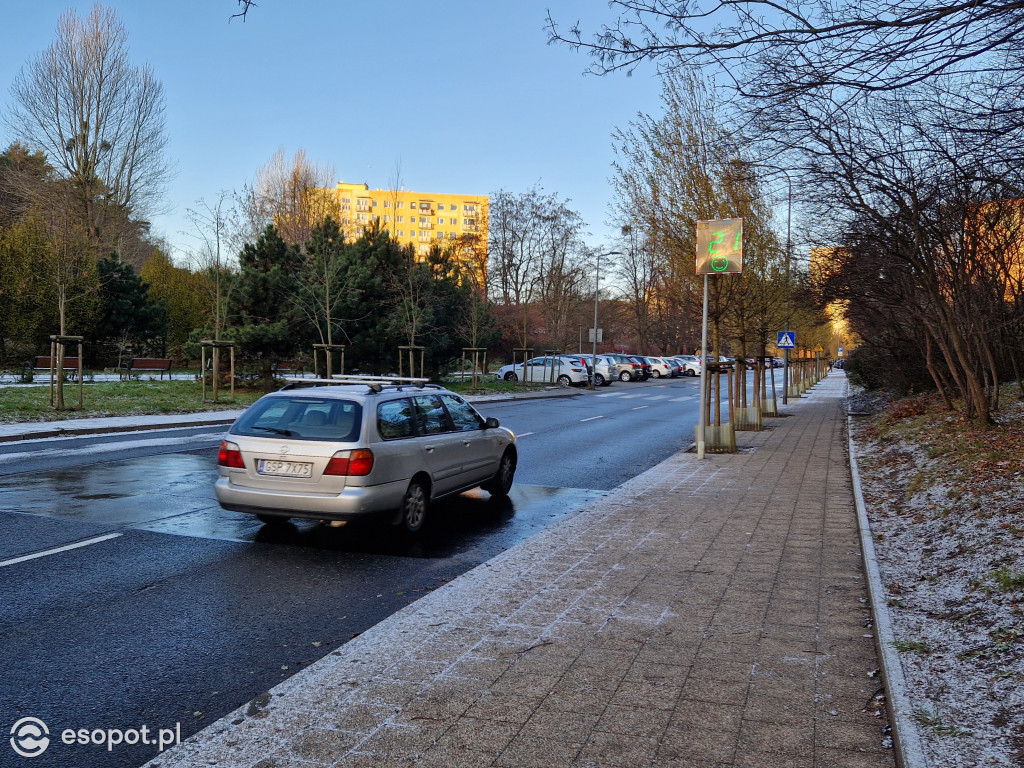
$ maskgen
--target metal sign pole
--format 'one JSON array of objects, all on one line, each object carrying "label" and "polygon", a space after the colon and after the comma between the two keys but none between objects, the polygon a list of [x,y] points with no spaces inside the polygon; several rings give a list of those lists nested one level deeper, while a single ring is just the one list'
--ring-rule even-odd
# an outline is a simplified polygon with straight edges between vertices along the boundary
[{"label": "metal sign pole", "polygon": [[703,459],[705,450],[706,413],[705,402],[707,391],[707,361],[708,357],[707,352],[708,307],[709,297],[709,276],[704,274],[703,298],[701,351],[702,355],[701,362],[700,397],[699,419],[697,433],[697,459]]}]

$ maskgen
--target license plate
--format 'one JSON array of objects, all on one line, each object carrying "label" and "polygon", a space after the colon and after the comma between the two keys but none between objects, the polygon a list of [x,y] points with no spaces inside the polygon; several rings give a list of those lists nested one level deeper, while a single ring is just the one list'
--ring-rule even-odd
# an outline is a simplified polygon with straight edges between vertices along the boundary
[{"label": "license plate", "polygon": [[312,474],[312,463],[271,460],[259,460],[257,464],[257,473],[263,475],[310,478]]}]

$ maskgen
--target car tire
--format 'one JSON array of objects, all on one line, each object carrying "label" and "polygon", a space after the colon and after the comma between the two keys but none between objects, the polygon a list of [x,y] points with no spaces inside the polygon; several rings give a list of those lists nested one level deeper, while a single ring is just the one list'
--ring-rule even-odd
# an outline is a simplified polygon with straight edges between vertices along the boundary
[{"label": "car tire", "polygon": [[661,377],[661,373],[657,370],[653,370],[652,373],[653,378],[659,378]]},{"label": "car tire", "polygon": [[508,382],[518,382],[518,377],[515,372],[509,372],[504,375],[504,380]]},{"label": "car tire", "polygon": [[563,374],[557,377],[557,384],[562,387],[566,388],[571,386],[572,382],[570,376]]},{"label": "car tire", "polygon": [[686,376],[695,377],[697,372],[692,369],[687,368],[684,372],[685,377]]},{"label": "car tire", "polygon": [[633,380],[632,375],[627,371],[622,371],[619,375],[620,381],[624,382],[628,382]]},{"label": "car tire", "polygon": [[606,381],[603,375],[599,374],[594,374],[594,382],[596,387],[605,386],[607,382]]},{"label": "car tire", "polygon": [[513,484],[517,462],[515,453],[511,450],[506,450],[501,457],[498,469],[494,477],[481,486],[484,490],[489,492],[492,497],[501,498],[507,497]]},{"label": "car tire", "polygon": [[413,534],[417,533],[423,528],[426,518],[429,501],[429,494],[425,484],[421,481],[414,479],[410,483],[403,497],[400,509],[399,522],[406,532]]}]

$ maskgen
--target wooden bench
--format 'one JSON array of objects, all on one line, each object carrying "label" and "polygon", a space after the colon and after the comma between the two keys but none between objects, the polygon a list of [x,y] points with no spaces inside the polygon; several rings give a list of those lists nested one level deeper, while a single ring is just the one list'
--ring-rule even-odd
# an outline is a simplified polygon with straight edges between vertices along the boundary
[{"label": "wooden bench", "polygon": [[[55,361],[49,356],[36,356],[33,362],[27,363],[24,366],[26,370],[41,371],[51,371]],[[77,376],[79,365],[79,358],[76,356],[65,356],[63,360],[63,366],[62,371],[68,373],[73,380]]]},{"label": "wooden bench", "polygon": [[271,364],[271,371],[273,376],[292,374],[303,374],[304,370],[302,361],[276,361]]},{"label": "wooden bench", "polygon": [[122,364],[128,374],[148,372],[158,372],[161,380],[165,371],[170,378],[171,359],[161,358],[133,358],[129,362]]}]

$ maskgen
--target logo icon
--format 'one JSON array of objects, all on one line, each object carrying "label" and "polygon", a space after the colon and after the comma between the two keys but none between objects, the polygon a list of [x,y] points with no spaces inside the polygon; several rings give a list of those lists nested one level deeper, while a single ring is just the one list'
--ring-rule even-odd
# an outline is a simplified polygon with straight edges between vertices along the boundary
[{"label": "logo icon", "polygon": [[34,717],[26,717],[17,721],[11,729],[11,745],[15,752],[22,757],[31,758],[39,756],[47,749],[50,740],[48,728],[44,722]]}]

